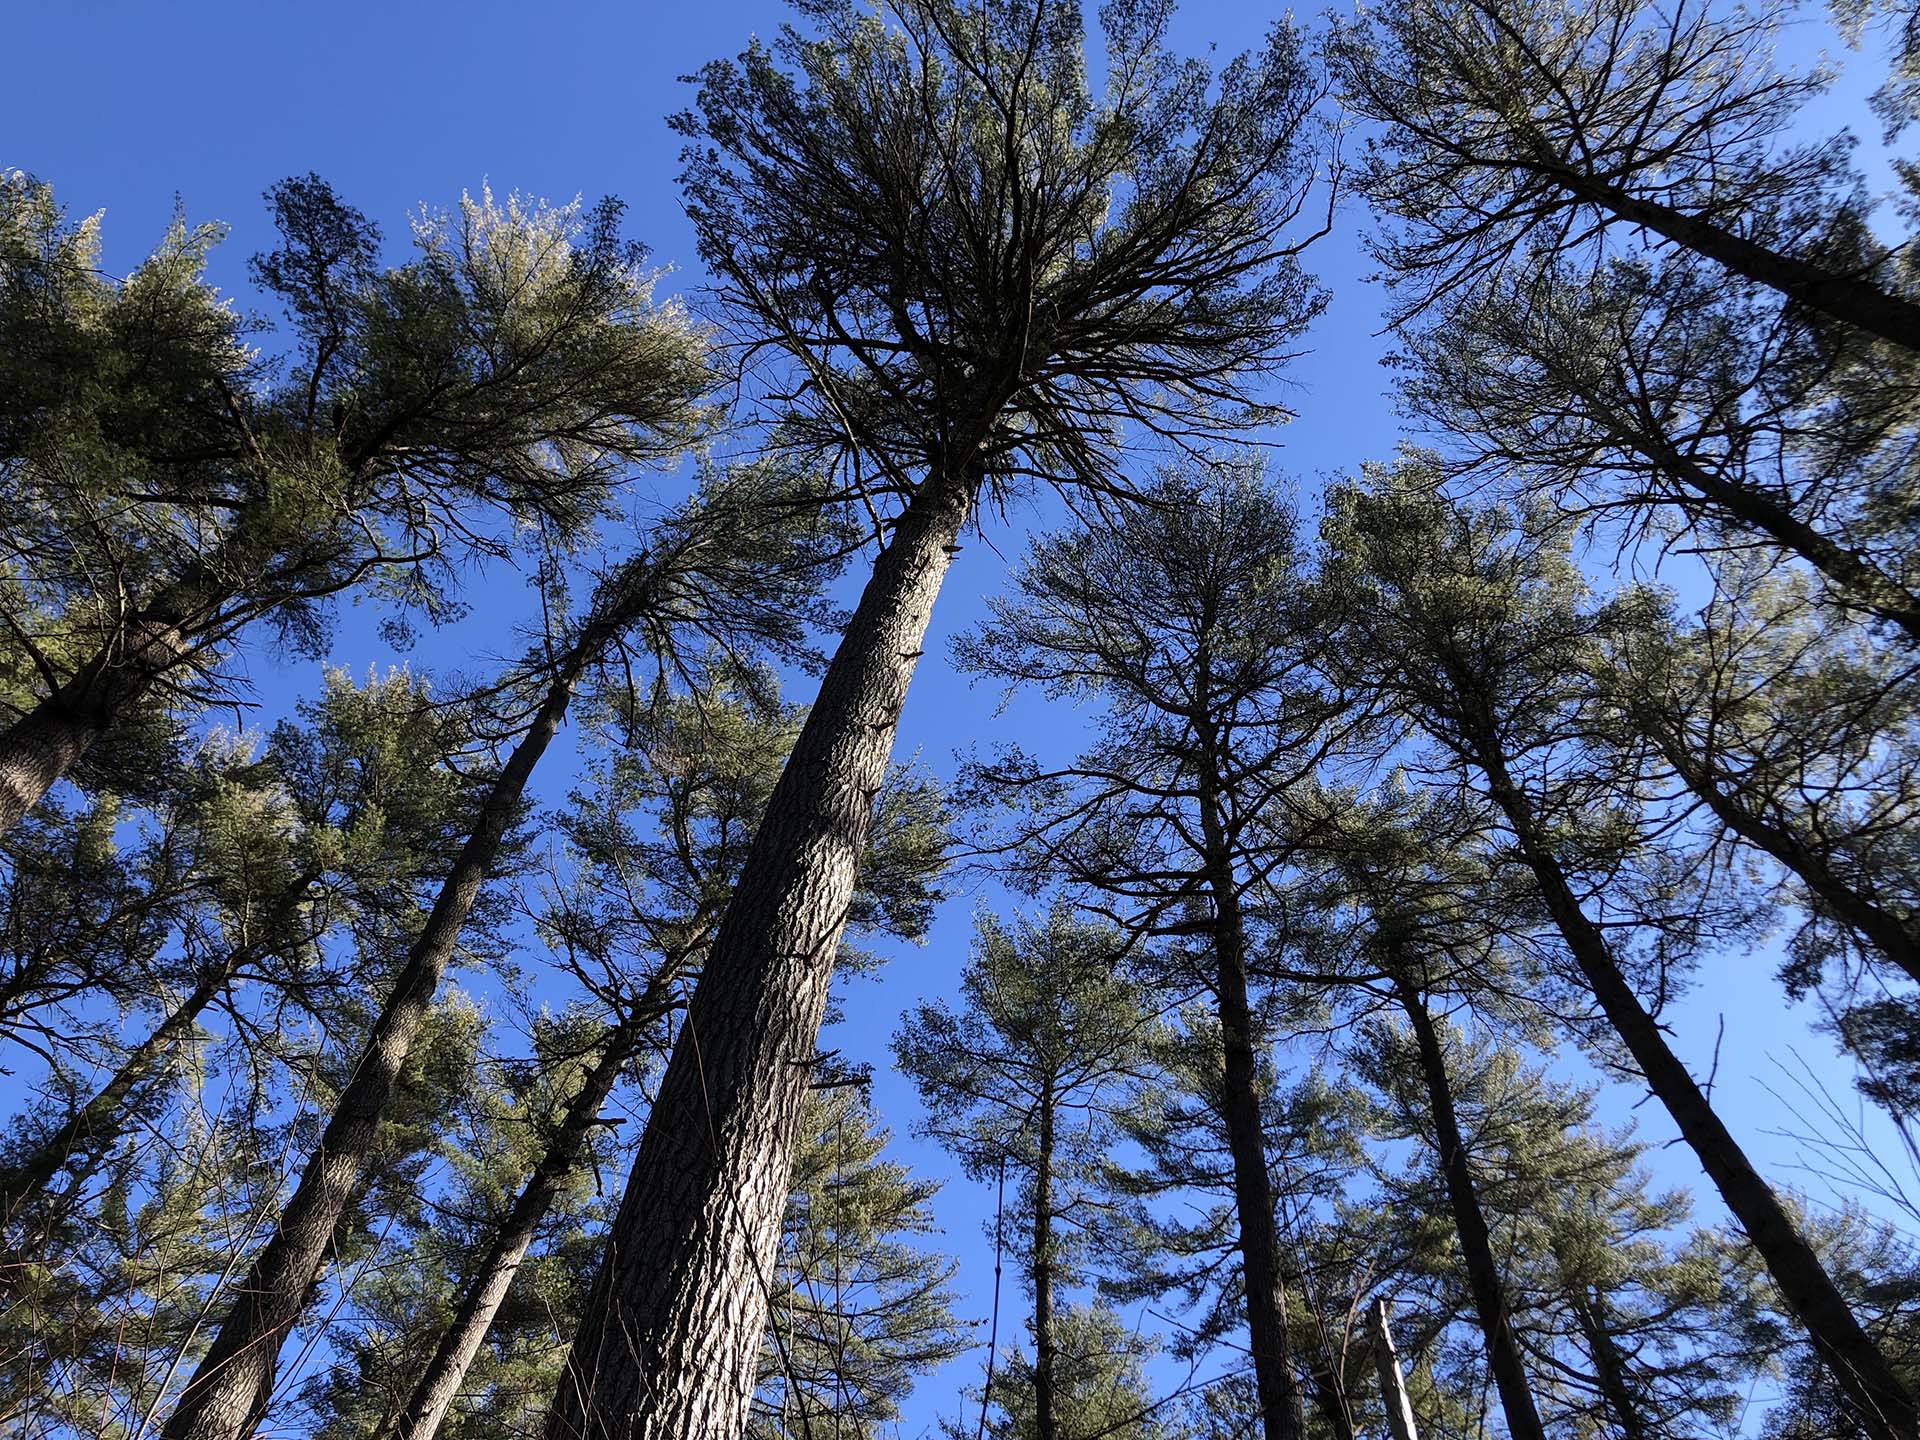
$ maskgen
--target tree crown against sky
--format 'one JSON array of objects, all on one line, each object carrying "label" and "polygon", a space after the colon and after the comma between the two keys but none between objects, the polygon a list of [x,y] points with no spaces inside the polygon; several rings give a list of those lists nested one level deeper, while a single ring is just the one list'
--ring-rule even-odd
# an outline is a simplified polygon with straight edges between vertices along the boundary
[{"label": "tree crown against sky", "polygon": [[[1833,93],[1787,72],[1799,11],[1482,3],[1357,16],[1331,44],[1223,8],[808,0],[738,59],[697,70],[677,142],[594,121],[601,51],[625,55],[619,86],[739,46],[739,17],[665,11],[635,47],[613,15],[518,124],[566,170],[624,136],[623,184],[680,162],[711,290],[695,313],[614,284],[534,407],[601,406],[621,377],[618,308],[687,342],[686,430],[628,454],[534,441],[475,401],[421,408],[374,544],[436,524],[435,560],[382,566],[365,617],[323,603],[338,576],[299,489],[337,482],[357,428],[466,367],[542,352],[553,234],[647,274],[609,213],[492,201],[508,245],[429,219],[409,261],[310,177],[280,186],[254,284],[282,324],[220,307],[235,259],[184,223],[150,265],[107,278],[86,221],[14,251],[72,255],[68,330],[16,306],[0,348],[28,401],[0,415],[0,464],[26,425],[96,486],[40,527],[67,530],[64,569],[26,577],[0,697],[26,713],[110,649],[161,639],[145,686],[80,685],[92,738],[1,844],[0,1068],[54,1057],[0,1176],[53,1246],[0,1326],[57,1423],[92,1435],[164,1424],[338,1103],[374,1065],[392,1082],[287,1332],[263,1424],[345,1438],[449,1402],[406,1436],[524,1434],[546,1423],[576,1330],[621,1311],[592,1289],[602,1257],[682,1250],[615,1211],[621,1173],[646,1186],[747,1135],[715,1214],[751,1192],[757,1270],[704,1249],[672,1279],[734,1310],[725,1330],[680,1330],[708,1365],[737,1350],[747,1424],[794,1438],[953,1423],[956,1433],[1349,1440],[1383,1418],[1363,1311],[1392,1297],[1416,1415],[1428,1435],[1488,1434],[1489,1337],[1431,1128],[1435,1047],[1454,1093],[1523,1376],[1558,1436],[1858,1430],[1863,1397],[1764,1258],[1726,1225],[1654,1106],[1615,1133],[1647,1076],[1574,951],[1612,961],[1742,1143],[1768,1120],[1763,1087],[1718,1051],[1712,1006],[1749,1054],[1794,1023],[1781,993],[1825,1008],[1842,1075],[1898,1119],[1914,1104],[1909,892],[1912,364],[1854,301],[1905,296],[1898,209],[1858,190],[1852,152],[1801,126]],[[944,1246],[963,1322],[985,1319],[992,1182],[932,1153],[900,1077],[864,1069],[903,1005],[952,1019],[946,1101],[988,1052],[934,873],[948,842],[946,737],[1033,754],[966,768],[968,799],[1007,822],[984,909],[1015,888],[1119,924],[1079,983],[1119,991],[1149,1038],[1097,1102],[1115,1113],[1084,1156],[1054,1135],[1053,1236],[1016,1219],[1007,1256],[1049,1265],[1046,1354],[1009,1280],[991,1392],[966,1391],[980,1348],[904,1399],[917,1364],[947,1352]],[[1431,428],[1389,485],[1254,481],[1252,458],[1291,403],[1335,432],[1344,470],[1393,438],[1346,423],[1366,385],[1330,361],[1278,373],[1308,345],[1357,354],[1365,282],[1326,308],[1299,251],[1324,225],[1374,227],[1398,276],[1402,397]],[[953,658],[923,622],[966,527],[1022,525],[1029,497],[1051,530],[960,655],[1014,692],[998,732],[942,673],[899,734],[933,740],[910,771],[888,763],[909,675]],[[502,765],[542,726],[557,743],[514,811],[444,961],[449,980],[397,1057],[366,1048]],[[1912,1376],[1912,1259],[1893,1238],[1780,1191],[1781,1210],[1897,1376]],[[207,732],[293,709],[301,649],[383,654],[426,611],[413,676],[328,687],[319,713],[250,750]],[[1322,95],[1378,100],[1341,138],[1369,194],[1328,216]],[[821,605],[813,585],[872,540],[886,616]],[[750,1010],[778,1101],[728,1108]],[[641,475],[705,444],[687,510],[657,503]],[[1776,1359],[1777,1413],[1730,1418],[1731,1379]],[[381,160],[423,187],[435,136],[395,125]],[[970,541],[948,609],[999,585],[998,552]],[[1197,23],[1254,52],[1225,66],[1177,59]],[[794,687],[843,628],[855,683]],[[697,1086],[671,1089],[656,1059],[676,1035],[698,1040]],[[512,35],[520,74],[579,18],[560,14]],[[146,488],[91,532],[84,509],[115,473]],[[732,427],[708,429],[707,350],[723,354]],[[89,567],[100,555],[162,600],[131,608]],[[1701,1190],[1702,1234],[1673,1237],[1675,1180]],[[689,989],[711,962],[733,1000],[685,1015]],[[661,1116],[692,1142],[666,1159],[634,1143]],[[256,70],[309,75],[326,34]],[[1758,1138],[1760,1189],[1803,1178]],[[1597,1131],[1566,1073],[1606,1077]],[[1616,583],[1662,553],[1669,594]],[[399,96],[329,108],[344,135]],[[388,62],[369,52],[332,79],[337,98]],[[194,635],[168,633],[189,599],[219,612]],[[61,364],[85,393],[33,411]],[[177,351],[139,315],[136,299],[180,320]],[[497,142],[499,116],[464,107],[459,131]],[[663,1431],[678,1440],[718,1412],[701,1400]],[[879,968],[897,938],[932,939],[923,957]],[[226,452],[148,451],[189,431]],[[133,617],[91,654],[81,625]],[[803,857],[772,887],[759,851]],[[243,422],[273,462],[255,486]],[[404,46],[456,74],[464,51]]]},{"label": "tree crown against sky", "polygon": [[1178,439],[1276,418],[1281,412],[1256,384],[1279,366],[1323,299],[1294,259],[1313,237],[1321,162],[1313,110],[1319,94],[1295,31],[1276,25],[1264,47],[1221,68],[1175,57],[1166,46],[1171,8],[1134,0],[1101,8],[1107,72],[1098,91],[1089,81],[1082,8],[1062,0],[1000,0],[979,10],[937,0],[866,9],[850,4],[809,6],[805,25],[700,71],[697,104],[675,122],[688,141],[681,180],[729,337],[749,365],[777,355],[766,395],[796,442],[839,456],[854,489],[909,494],[927,471],[962,463],[1004,484],[1033,479],[1110,489],[1123,426]]}]

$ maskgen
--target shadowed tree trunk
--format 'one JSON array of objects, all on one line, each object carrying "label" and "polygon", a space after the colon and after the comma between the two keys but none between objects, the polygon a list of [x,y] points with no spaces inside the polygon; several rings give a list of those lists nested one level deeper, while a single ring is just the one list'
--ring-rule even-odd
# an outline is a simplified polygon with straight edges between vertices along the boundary
[{"label": "shadowed tree trunk", "polygon": [[1511,778],[1504,753],[1490,727],[1468,737],[1494,800],[1512,827],[1522,857],[1534,875],[1549,912],[1599,1006],[1768,1269],[1786,1305],[1808,1333],[1817,1352],[1832,1369],[1867,1432],[1878,1440],[1911,1440],[1920,1430],[1914,1399],[1855,1316],[1784,1205],[1751,1164],[1620,971],[1599,929],[1586,917],[1555,855],[1541,834],[1528,801]]},{"label": "shadowed tree trunk", "polygon": [[279,897],[267,922],[266,935],[260,942],[235,948],[205,972],[195,986],[140,1044],[128,1053],[112,1078],[24,1160],[0,1174],[0,1220],[8,1219],[37,1196],[61,1169],[85,1164],[107,1149],[125,1132],[130,1101],[161,1069],[166,1059],[192,1031],[200,1016],[247,965],[271,952],[275,938],[292,919],[317,876],[311,873],[297,877]]},{"label": "shadowed tree trunk", "polygon": [[950,472],[928,478],[903,514],[875,566],[773,794],[713,944],[651,1113],[548,1424],[551,1440],[736,1440],[753,1390],[797,1120],[828,992],[832,966],[900,713],[938,592],[972,505],[972,477]]},{"label": "shadowed tree trunk", "polygon": [[610,631],[603,620],[590,625],[564,658],[533,720],[488,793],[474,826],[395,982],[347,1086],[272,1236],[244,1279],[232,1288],[233,1306],[162,1432],[166,1440],[242,1440],[257,1426],[272,1399],[280,1344],[301,1315],[326,1263],[337,1227],[365,1174],[388,1103],[477,898],[519,808],[529,777],[561,726],[576,682]]},{"label": "shadowed tree trunk", "polygon": [[1640,729],[1656,744],[1678,777],[1729,831],[1787,868],[1843,922],[1853,929],[1907,975],[1920,982],[1920,924],[1883,906],[1850,885],[1828,862],[1825,856],[1784,826],[1774,824],[1744,804],[1725,787],[1682,740],[1653,718],[1636,714]]},{"label": "shadowed tree trunk", "polygon": [[1038,1101],[1031,1279],[1034,1290],[1034,1328],[1035,1360],[1034,1371],[1036,1440],[1056,1440],[1059,1416],[1056,1377],[1057,1353],[1053,1314],[1054,1265],[1052,1232],[1054,1216],[1053,1184],[1055,1097],[1050,1086]]},{"label": "shadowed tree trunk", "polygon": [[1653,1440],[1640,1407],[1627,1382],[1625,1359],[1608,1324],[1605,1301],[1597,1288],[1584,1286],[1573,1298],[1572,1307],[1577,1322],[1588,1343],[1602,1397],[1619,1426],[1624,1440]]},{"label": "shadowed tree trunk", "polygon": [[1621,413],[1615,403],[1593,391],[1570,366],[1557,365],[1557,376],[1588,405],[1592,417],[1624,448],[1639,454],[1679,485],[1692,492],[1739,525],[1763,535],[1786,552],[1797,556],[1831,582],[1838,596],[1861,611],[1900,627],[1909,641],[1920,641],[1920,597],[1878,566],[1868,555],[1848,547],[1760,491],[1720,476],[1698,460],[1682,452],[1663,435],[1651,433]]},{"label": "shadowed tree trunk", "polygon": [[1788,299],[1855,328],[1913,352],[1920,353],[1920,305],[1864,278],[1832,271],[1768,247],[1683,211],[1633,195],[1592,176],[1555,163],[1541,168],[1574,196],[1635,226],[1642,227],[1725,267],[1728,271],[1772,289]]},{"label": "shadowed tree trunk", "polygon": [[1415,1035],[1434,1124],[1437,1150],[1469,1284],[1510,1434],[1517,1440],[1546,1440],[1511,1321],[1510,1309],[1493,1250],[1490,1231],[1480,1204],[1454,1102],[1443,1051],[1424,997],[1405,975],[1404,961],[1395,965],[1394,987]]},{"label": "shadowed tree trunk", "polygon": [[1279,1261],[1274,1202],[1267,1166],[1266,1145],[1260,1113],[1252,1015],[1248,991],[1245,931],[1219,798],[1212,781],[1217,774],[1217,737],[1203,724],[1200,737],[1204,754],[1200,802],[1207,885],[1213,900],[1213,945],[1217,966],[1216,989],[1223,1050],[1223,1118],[1234,1169],[1234,1191],[1256,1391],[1266,1440],[1299,1440],[1305,1431],[1302,1398],[1294,1370],[1287,1324],[1287,1298]]},{"label": "shadowed tree trunk", "polygon": [[488,1251],[469,1278],[452,1321],[395,1424],[385,1433],[393,1440],[433,1440],[452,1405],[533,1240],[552,1203],[578,1165],[588,1137],[633,1050],[634,1030],[623,1024],[610,1035],[600,1057],[567,1106],[541,1158],[499,1228]]}]

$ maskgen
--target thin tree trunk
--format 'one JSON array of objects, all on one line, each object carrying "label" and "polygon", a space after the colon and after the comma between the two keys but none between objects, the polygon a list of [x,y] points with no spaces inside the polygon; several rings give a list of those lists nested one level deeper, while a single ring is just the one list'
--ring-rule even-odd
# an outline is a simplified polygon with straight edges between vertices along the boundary
[{"label": "thin tree trunk", "polygon": [[1867,279],[1840,274],[1770,248],[1677,209],[1636,196],[1571,169],[1556,167],[1561,184],[1581,199],[1724,266],[1729,271],[1774,290],[1787,299],[1912,352],[1920,353],[1920,305]]},{"label": "thin tree trunk", "polygon": [[27,814],[136,699],[143,695],[163,673],[182,662],[189,645],[179,626],[162,620],[136,621],[60,687],[0,733],[0,834],[5,834]]},{"label": "thin tree trunk", "polygon": [[588,1137],[633,1050],[633,1033],[623,1025],[609,1036],[601,1056],[567,1106],[544,1154],[512,1205],[488,1251],[468,1281],[449,1328],[393,1427],[382,1432],[396,1440],[431,1440],[436,1435],[488,1333],[538,1229],[560,1191],[579,1164]]},{"label": "thin tree trunk", "polygon": [[1761,1178],[1620,972],[1599,929],[1585,916],[1556,857],[1541,836],[1530,807],[1508,772],[1505,757],[1490,730],[1474,738],[1477,760],[1487,776],[1494,801],[1506,816],[1550,913],[1599,1006],[1765,1264],[1782,1296],[1847,1394],[1867,1432],[1877,1440],[1913,1440],[1920,1430],[1914,1399],[1854,1315],[1776,1193]]},{"label": "thin tree trunk", "polygon": [[27,1157],[0,1179],[0,1214],[10,1217],[39,1194],[61,1169],[105,1148],[124,1131],[127,1101],[160,1067],[161,1063],[193,1028],[200,1015],[227,984],[233,971],[224,965],[209,972],[139,1045],[129,1052],[112,1078]]},{"label": "thin tree trunk", "polygon": [[1041,1097],[1037,1116],[1038,1128],[1031,1279],[1034,1288],[1035,1394],[1036,1440],[1056,1440],[1059,1414],[1056,1387],[1057,1350],[1053,1313],[1053,1207],[1054,1097],[1050,1091]]},{"label": "thin tree trunk", "polygon": [[0,1175],[0,1218],[11,1218],[21,1207],[35,1199],[59,1171],[101,1153],[125,1132],[128,1100],[158,1072],[163,1062],[192,1030],[202,1013],[245,966],[269,952],[273,938],[298,910],[316,876],[300,875],[276,900],[263,940],[235,948],[204,973],[194,988],[124,1060],[111,1079],[26,1158]]},{"label": "thin tree trunk", "polygon": [[1586,1292],[1576,1294],[1572,1302],[1575,1317],[1587,1339],[1602,1397],[1620,1427],[1624,1440],[1653,1440],[1640,1407],[1627,1382],[1625,1362],[1606,1318],[1604,1301],[1597,1289],[1582,1288]]},{"label": "thin tree trunk", "polygon": [[1850,926],[1912,979],[1920,980],[1920,929],[1911,918],[1894,913],[1853,888],[1829,865],[1825,857],[1783,826],[1774,825],[1737,802],[1678,739],[1649,717],[1639,726],[1657,745],[1678,776],[1726,828],[1794,873],[1841,920]]},{"label": "thin tree trunk", "polygon": [[1390,1329],[1387,1301],[1376,1297],[1370,1305],[1368,1315],[1375,1365],[1392,1440],[1418,1440],[1417,1427]]},{"label": "thin tree trunk", "polygon": [[1221,1039],[1221,1116],[1227,1128],[1227,1148],[1233,1157],[1233,1200],[1240,1233],[1240,1264],[1246,1280],[1246,1327],[1254,1361],[1254,1389],[1260,1400],[1261,1427],[1268,1440],[1299,1440],[1307,1427],[1286,1324],[1286,1293],[1273,1214],[1273,1188],[1267,1177],[1267,1140],[1260,1119],[1260,1083],[1254,1059],[1254,1016],[1246,991],[1246,951],[1238,896],[1230,876],[1213,877],[1213,950]]},{"label": "thin tree trunk", "polygon": [[1332,1440],[1356,1440],[1346,1383],[1331,1358],[1322,1354],[1308,1360],[1307,1391]]},{"label": "thin tree trunk", "polygon": [[[1259,1107],[1257,1069],[1246,962],[1245,929],[1218,796],[1209,778],[1202,781],[1200,801],[1207,884],[1213,900],[1217,1007],[1222,1034],[1223,1064],[1222,1114],[1234,1173],[1234,1192],[1256,1392],[1266,1440],[1299,1440],[1305,1429],[1302,1394],[1295,1376],[1264,1133]],[[1201,744],[1212,751],[1212,735],[1206,731]]]},{"label": "thin tree trunk", "polygon": [[938,591],[971,507],[972,477],[950,472],[924,481],[879,558],[771,799],[714,942],[660,1087],[549,1422],[553,1440],[736,1440],[753,1390],[789,1175],[793,1135],[823,1012],[834,958],[900,713]]},{"label": "thin tree trunk", "polygon": [[495,780],[475,824],[390,992],[359,1061],[269,1242],[233,1293],[233,1306],[162,1432],[165,1440],[243,1440],[258,1423],[271,1401],[281,1343],[301,1314],[327,1260],[339,1222],[361,1182],[392,1094],[467,920],[515,815],[535,765],[559,730],[579,675],[608,632],[596,623],[568,653],[532,724]]},{"label": "thin tree trunk", "polygon": [[1455,1107],[1445,1057],[1423,995],[1408,980],[1401,965],[1396,965],[1395,988],[1416,1038],[1434,1122],[1438,1153],[1466,1272],[1510,1434],[1517,1440],[1545,1440],[1545,1431],[1531,1391],[1487,1224],[1479,1201]]},{"label": "thin tree trunk", "polygon": [[1625,419],[1613,404],[1572,375],[1565,375],[1569,388],[1587,402],[1595,418],[1620,446],[1635,452],[1740,525],[1764,535],[1783,550],[1800,558],[1831,582],[1836,591],[1863,612],[1898,626],[1911,641],[1920,641],[1920,597],[1863,554],[1849,548],[1762,493],[1722,477],[1692,457],[1679,451],[1664,435],[1652,435]]}]

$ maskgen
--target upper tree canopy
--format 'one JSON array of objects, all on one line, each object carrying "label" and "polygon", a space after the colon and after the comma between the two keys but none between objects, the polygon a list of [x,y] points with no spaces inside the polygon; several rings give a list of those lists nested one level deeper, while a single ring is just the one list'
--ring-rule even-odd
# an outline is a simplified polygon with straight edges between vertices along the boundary
[{"label": "upper tree canopy", "polygon": [[1278,417],[1254,392],[1323,301],[1294,260],[1309,236],[1294,232],[1315,175],[1312,111],[1319,90],[1292,29],[1278,25],[1263,48],[1214,72],[1163,49],[1173,7],[1160,0],[1114,0],[1099,13],[1108,55],[1104,94],[1088,82],[1084,17],[1073,0],[889,0],[872,8],[846,0],[805,4],[811,35],[792,30],[700,72],[697,105],[675,122],[688,139],[682,180],[702,251],[750,363],[770,351],[785,358],[770,402],[791,441],[841,453],[858,488],[909,494],[924,473],[952,471],[1113,486],[1111,456],[1122,421],[1180,438]]},{"label": "upper tree canopy", "polygon": [[378,229],[315,176],[283,181],[267,192],[280,245],[252,261],[253,276],[286,312],[289,344],[277,359],[203,274],[221,227],[176,221],[154,253],[123,281],[100,270],[97,217],[70,224],[47,186],[15,171],[0,178],[0,474],[14,509],[0,553],[0,603],[5,605],[15,693],[45,692],[145,622],[173,627],[182,658],[265,616],[294,638],[318,642],[315,600],[372,581],[431,614],[457,604],[447,561],[508,550],[528,527],[561,541],[581,538],[632,466],[666,461],[698,438],[707,423],[705,338],[682,311],[655,303],[640,249],[620,237],[620,205],[558,207],[483,193],[415,220],[413,259],[383,267]]}]

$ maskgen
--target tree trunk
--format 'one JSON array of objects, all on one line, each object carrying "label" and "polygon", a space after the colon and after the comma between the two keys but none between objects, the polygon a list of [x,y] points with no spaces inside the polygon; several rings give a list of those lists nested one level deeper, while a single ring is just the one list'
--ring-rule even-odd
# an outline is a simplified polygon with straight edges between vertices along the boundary
[{"label": "tree trunk", "polygon": [[1375,1365],[1392,1440],[1418,1440],[1415,1419],[1389,1326],[1388,1306],[1384,1298],[1375,1298],[1370,1305],[1368,1315]]},{"label": "tree trunk", "polygon": [[162,1432],[164,1440],[243,1440],[257,1425],[272,1398],[280,1344],[302,1313],[329,1254],[338,1224],[363,1177],[391,1096],[460,935],[521,801],[530,774],[561,726],[576,680],[606,632],[592,626],[566,656],[531,725],[502,769],[390,992],[364,1050],[293,1195],[282,1212],[275,1233],[232,1294],[233,1306]]},{"label": "tree trunk", "polygon": [[[1220,792],[1219,738],[1207,714],[1195,720],[1201,753],[1199,800],[1205,882],[1212,899],[1217,1009],[1222,1035],[1223,1065],[1222,1117],[1234,1170],[1234,1190],[1256,1395],[1266,1440],[1299,1440],[1306,1432],[1302,1399],[1294,1369],[1285,1290],[1260,1108],[1255,1039],[1248,987],[1245,927]],[[1197,658],[1202,696],[1212,693],[1209,654],[1204,644]]]},{"label": "tree trunk", "polygon": [[1793,872],[1835,914],[1911,978],[1920,981],[1920,929],[1912,919],[1894,913],[1856,890],[1828,864],[1826,857],[1783,826],[1773,824],[1736,801],[1676,737],[1648,716],[1639,728],[1653,740],[1689,790],[1733,833]]},{"label": "tree trunk", "polygon": [[1602,1397],[1619,1426],[1624,1440],[1652,1440],[1646,1421],[1628,1383],[1625,1362],[1607,1320],[1604,1301],[1596,1288],[1582,1287],[1571,1300],[1574,1314],[1588,1343]]},{"label": "tree trunk", "polygon": [[1860,1324],[1777,1195],[1757,1173],[1617,967],[1601,932],[1584,914],[1558,862],[1540,834],[1528,802],[1511,779],[1503,752],[1490,732],[1473,738],[1478,762],[1487,775],[1492,796],[1512,826],[1523,858],[1536,878],[1547,908],[1601,1009],[1765,1264],[1782,1296],[1845,1391],[1867,1433],[1877,1440],[1914,1440],[1920,1425],[1913,1397]]},{"label": "tree trunk", "polygon": [[39,803],[49,789],[63,777],[102,733],[167,670],[183,662],[189,646],[180,626],[161,620],[136,621],[53,693],[0,733],[0,836],[6,833]]},{"label": "tree trunk", "polygon": [[1563,369],[1563,377],[1617,444],[1636,453],[1740,525],[1762,534],[1788,553],[1797,556],[1832,583],[1834,590],[1857,610],[1900,627],[1909,641],[1920,641],[1920,597],[1874,563],[1869,557],[1840,543],[1766,495],[1722,477],[1692,457],[1679,451],[1664,435],[1651,434],[1628,420],[1613,403]]},{"label": "tree trunk", "polygon": [[1038,1105],[1038,1128],[1032,1244],[1033,1248],[1031,1279],[1034,1290],[1034,1328],[1035,1358],[1034,1373],[1036,1440],[1056,1440],[1059,1414],[1056,1381],[1057,1355],[1053,1314],[1053,1200],[1054,1098],[1050,1087]]},{"label": "tree trunk", "polygon": [[[1200,801],[1207,884],[1213,901],[1217,1007],[1222,1034],[1223,1062],[1222,1115],[1234,1171],[1234,1193],[1256,1393],[1266,1440],[1299,1440],[1305,1429],[1302,1397],[1294,1370],[1271,1187],[1259,1101],[1256,1055],[1247,976],[1244,921],[1209,756],[1203,763],[1210,773],[1202,779]],[[1203,729],[1202,745],[1212,752],[1212,732]]]},{"label": "tree trunk", "polygon": [[735,1440],[753,1389],[791,1161],[793,1135],[857,869],[901,710],[937,594],[971,506],[972,477],[945,472],[924,482],[879,558],[771,799],[711,950],[661,1084],[549,1422],[553,1440]]},{"label": "tree trunk", "polygon": [[1480,1205],[1454,1103],[1444,1053],[1423,996],[1405,975],[1403,964],[1395,963],[1394,986],[1416,1038],[1434,1122],[1438,1154],[1468,1279],[1509,1431],[1515,1440],[1546,1440],[1511,1320],[1510,1309],[1493,1249],[1490,1231]]},{"label": "tree trunk", "polygon": [[1307,1390],[1331,1440],[1355,1440],[1350,1399],[1344,1378],[1330,1355],[1316,1354],[1307,1361]]},{"label": "tree trunk", "polygon": [[532,1242],[559,1191],[578,1166],[586,1141],[633,1050],[633,1034],[623,1025],[610,1034],[600,1058],[566,1108],[542,1158],[514,1202],[486,1255],[469,1279],[453,1320],[395,1424],[383,1433],[395,1440],[433,1440],[451,1407]]},{"label": "tree trunk", "polygon": [[1727,270],[1772,289],[1789,300],[1907,350],[1920,354],[1920,305],[1868,280],[1841,274],[1772,249],[1672,207],[1638,197],[1573,170],[1557,166],[1559,182],[1579,198],[1724,266]]},{"label": "tree trunk", "polygon": [[0,1219],[11,1219],[21,1207],[36,1198],[59,1171],[101,1153],[125,1132],[128,1102],[193,1028],[201,1014],[247,964],[269,953],[274,939],[297,912],[317,875],[301,875],[276,899],[263,940],[230,950],[138,1046],[128,1053],[113,1077],[25,1159],[0,1174]]}]

